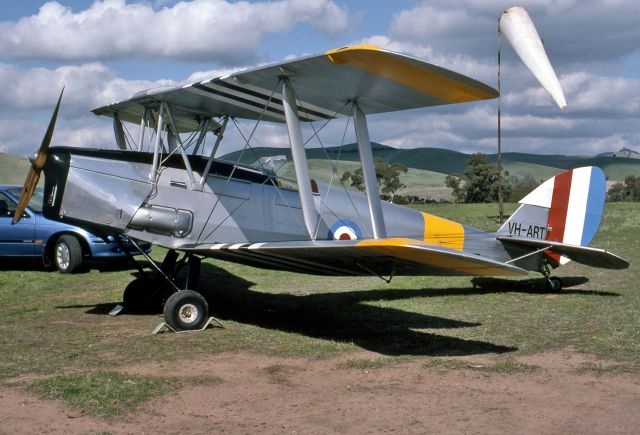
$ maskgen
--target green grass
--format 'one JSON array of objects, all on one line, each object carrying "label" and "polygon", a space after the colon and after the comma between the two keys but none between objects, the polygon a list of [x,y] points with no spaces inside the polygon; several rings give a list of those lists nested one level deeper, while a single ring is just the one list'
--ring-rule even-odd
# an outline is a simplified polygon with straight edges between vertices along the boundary
[{"label": "green grass", "polygon": [[[593,243],[632,261],[628,270],[612,271],[593,269],[572,263],[556,271],[561,278],[588,276],[588,284],[554,293],[513,286],[514,280],[497,280],[475,290],[467,277],[396,277],[389,285],[376,278],[349,278],[319,277],[258,269],[235,264],[209,260],[203,261],[200,285],[214,315],[225,323],[225,328],[213,328],[203,333],[150,335],[153,329],[162,319],[161,315],[132,315],[108,316],[108,310],[121,301],[122,290],[133,278],[132,271],[92,271],[74,276],[39,270],[34,264],[11,268],[0,263],[0,381],[11,379],[21,385],[20,376],[52,378],[59,384],[67,383],[66,373],[80,373],[67,382],[80,382],[85,375],[89,381],[102,373],[117,373],[127,377],[127,368],[133,365],[198,358],[215,359],[217,353],[238,351],[260,354],[314,358],[341,357],[348,361],[346,367],[369,369],[410,360],[446,367],[459,356],[485,356],[497,372],[528,370],[517,363],[519,357],[540,352],[565,349],[594,355],[604,362],[593,370],[607,373],[640,371],[640,295],[637,285],[640,250],[640,204],[607,204],[601,230]],[[461,205],[437,204],[423,207],[429,212],[486,230],[494,230],[499,226],[496,204]],[[365,350],[377,355],[366,361],[351,357]],[[161,261],[164,250],[155,248],[151,256]],[[272,368],[274,379],[286,380],[286,372],[278,379],[278,368]],[[107,395],[94,400],[107,408]],[[179,386],[191,382],[188,378],[177,380]],[[516,205],[508,204],[506,210],[512,212]],[[95,399],[83,398],[78,403]]]},{"label": "green grass", "polygon": [[525,179],[525,177],[530,176],[534,178],[538,182],[546,180],[564,171],[565,170],[554,167],[532,163],[505,160],[503,163],[504,170],[509,172],[509,176],[515,176],[521,181]]},{"label": "green grass", "polygon": [[54,376],[34,381],[29,385],[29,389],[47,398],[62,400],[72,406],[92,415],[104,417],[112,417],[128,413],[132,411],[143,403],[153,398],[170,393],[175,388],[175,382],[170,379],[163,379],[155,377],[128,375],[116,372],[98,371],[96,372]]}]

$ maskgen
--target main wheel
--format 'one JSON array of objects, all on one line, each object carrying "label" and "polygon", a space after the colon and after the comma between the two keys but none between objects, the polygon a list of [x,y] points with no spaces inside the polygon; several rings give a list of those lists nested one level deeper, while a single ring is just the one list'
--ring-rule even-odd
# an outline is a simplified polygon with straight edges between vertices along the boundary
[{"label": "main wheel", "polygon": [[553,292],[559,291],[562,289],[563,285],[562,281],[560,278],[556,277],[549,277],[547,280],[547,289],[550,291],[555,291]]},{"label": "main wheel", "polygon": [[60,273],[72,273],[80,269],[82,265],[83,259],[82,249],[80,243],[76,237],[71,235],[62,235],[56,242],[54,250],[54,261],[57,268]]},{"label": "main wheel", "polygon": [[205,299],[200,293],[190,290],[181,290],[171,295],[166,302],[163,311],[165,322],[175,330],[191,330],[200,329],[204,324],[208,317],[208,305]]}]

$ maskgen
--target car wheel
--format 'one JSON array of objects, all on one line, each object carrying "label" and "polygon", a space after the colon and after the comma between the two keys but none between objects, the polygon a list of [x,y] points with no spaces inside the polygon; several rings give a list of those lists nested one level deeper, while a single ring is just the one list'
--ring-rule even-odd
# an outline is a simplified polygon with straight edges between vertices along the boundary
[{"label": "car wheel", "polygon": [[82,249],[80,243],[76,237],[69,235],[62,235],[56,242],[54,250],[54,261],[57,268],[60,273],[72,273],[79,270],[82,265],[83,259]]},{"label": "car wheel", "polygon": [[208,304],[202,295],[196,291],[188,290],[181,290],[171,295],[165,304],[163,312],[165,321],[169,326],[175,330],[193,330],[201,328],[208,318]]}]

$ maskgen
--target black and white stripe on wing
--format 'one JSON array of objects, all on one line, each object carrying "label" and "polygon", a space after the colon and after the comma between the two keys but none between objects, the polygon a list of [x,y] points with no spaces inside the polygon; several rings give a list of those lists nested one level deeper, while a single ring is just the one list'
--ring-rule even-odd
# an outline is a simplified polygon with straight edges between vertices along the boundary
[{"label": "black and white stripe on wing", "polygon": [[[222,243],[216,243],[209,246],[204,245],[189,247],[184,246],[180,249],[188,250],[196,252],[200,251],[205,255],[232,261],[238,261],[243,258],[245,263],[253,265],[270,266],[282,270],[320,275],[336,276],[353,275],[355,274],[349,269],[337,267],[325,263],[303,259],[299,256],[292,253],[287,254],[279,254],[277,249],[259,249],[266,243],[240,243],[236,244]],[[354,275],[369,275],[364,269],[361,273]]]},{"label": "black and white stripe on wing", "polygon": [[[191,85],[191,90],[196,93],[210,97],[215,96],[214,98],[255,112],[259,114],[265,111],[271,116],[284,121],[284,110],[281,95],[277,93],[271,93],[254,86],[242,85],[242,86],[232,83],[228,80],[216,80],[208,82],[203,82]],[[305,103],[302,105],[298,105],[298,115],[301,121],[310,122],[325,119],[331,119],[335,117],[335,113],[330,113],[320,108]]]}]

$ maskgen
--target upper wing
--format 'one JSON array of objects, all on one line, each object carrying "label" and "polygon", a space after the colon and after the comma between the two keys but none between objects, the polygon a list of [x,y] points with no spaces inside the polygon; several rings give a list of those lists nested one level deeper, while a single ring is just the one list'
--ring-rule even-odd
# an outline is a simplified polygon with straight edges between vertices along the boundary
[{"label": "upper wing", "polygon": [[503,242],[514,244],[523,245],[541,249],[546,248],[579,263],[589,266],[594,267],[610,269],[624,269],[629,267],[629,263],[622,258],[608,251],[601,249],[544,240],[506,236],[499,236],[497,239]]},{"label": "upper wing", "polygon": [[310,121],[350,115],[350,102],[356,101],[366,114],[378,113],[496,98],[499,94],[493,88],[468,77],[409,56],[384,50],[369,44],[332,50],[322,54],[244,71],[179,87],[141,92],[130,99],[92,110],[95,114],[111,116],[117,113],[121,120],[139,123],[145,107],[157,107],[160,101],[170,102],[177,127],[182,131],[194,131],[201,117],[226,116],[284,122],[280,80],[285,76],[292,84],[299,102],[298,111],[301,120]]},{"label": "upper wing", "polygon": [[336,240],[226,244],[213,244],[183,245],[177,249],[199,253],[197,254],[258,266],[321,275],[459,275],[464,276],[527,275],[526,271],[515,266],[480,257],[415,239],[399,238],[344,241]]}]

